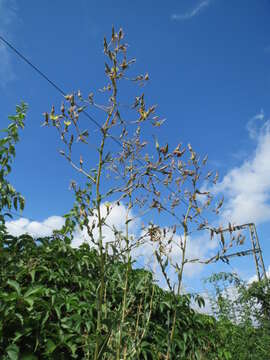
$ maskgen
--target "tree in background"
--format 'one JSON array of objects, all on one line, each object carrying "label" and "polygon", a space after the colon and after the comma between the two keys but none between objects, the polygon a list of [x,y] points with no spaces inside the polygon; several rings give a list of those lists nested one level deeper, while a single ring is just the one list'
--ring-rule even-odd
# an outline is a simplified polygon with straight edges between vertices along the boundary
[{"label": "tree in background", "polygon": [[270,280],[255,281],[250,284],[241,280],[237,274],[233,273],[219,273],[213,275],[207,280],[212,286],[214,290],[210,299],[213,313],[218,320],[218,329],[219,335],[224,342],[226,348],[231,354],[233,359],[263,359],[268,360],[270,351],[270,321],[269,317],[270,295]]}]

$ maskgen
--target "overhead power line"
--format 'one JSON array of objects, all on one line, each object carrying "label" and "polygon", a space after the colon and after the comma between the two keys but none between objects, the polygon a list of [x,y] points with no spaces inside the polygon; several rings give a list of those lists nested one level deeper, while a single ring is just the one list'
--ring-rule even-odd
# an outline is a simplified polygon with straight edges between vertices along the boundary
[{"label": "overhead power line", "polygon": [[38,72],[40,76],[41,76],[47,81],[59,92],[64,96],[66,95],[62,89],[52,81],[40,70],[32,63],[18,50],[8,41],[1,35],[0,34],[0,39],[14,52],[25,62],[37,72]]},{"label": "overhead power line", "polygon": [[[18,50],[7,40],[1,35],[0,36],[0,40],[2,40],[6,46],[7,46],[18,56],[34,70],[44,79],[48,82],[50,83],[50,85],[54,87],[61,95],[65,97],[67,93],[53,81],[42,71],[36,66]],[[101,128],[101,126],[93,117],[83,110],[84,115],[86,115],[94,124],[100,128]]]},{"label": "overhead power line", "polygon": [[[65,97],[67,93],[61,87],[57,85],[55,81],[53,81],[42,71],[35,65],[25,56],[13,45],[1,35],[0,36],[0,40],[8,47],[18,56],[43,78],[45,80],[53,87],[63,96]],[[100,129],[102,129],[102,127],[97,120],[96,120],[87,112],[83,109],[82,112],[86,117]],[[117,144],[122,148],[122,144],[121,143],[117,138],[112,135],[108,136]],[[184,196],[180,196],[180,198],[183,204],[188,207],[189,205],[187,201],[182,197]],[[171,193],[175,193],[175,192],[171,187],[167,186],[167,188]],[[140,165],[143,165],[142,161],[139,159],[137,159]],[[161,180],[157,177],[156,178],[158,182],[163,184]],[[199,213],[199,217],[203,220],[202,216]]]}]

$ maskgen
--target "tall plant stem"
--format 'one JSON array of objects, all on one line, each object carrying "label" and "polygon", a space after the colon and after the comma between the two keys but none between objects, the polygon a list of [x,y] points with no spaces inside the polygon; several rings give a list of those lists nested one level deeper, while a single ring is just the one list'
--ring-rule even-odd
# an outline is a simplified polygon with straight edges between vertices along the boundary
[{"label": "tall plant stem", "polygon": [[[179,296],[180,294],[183,276],[184,264],[185,266],[186,260],[186,252],[187,242],[188,230],[187,223],[189,214],[192,207],[192,203],[190,203],[187,210],[183,223],[184,231],[184,237],[183,241],[182,250],[181,264],[180,269],[178,273],[178,280],[177,295]],[[175,306],[175,308],[173,318],[173,322],[170,336],[168,344],[166,359],[169,360],[170,358],[170,351],[172,342],[174,337],[176,323],[176,319],[177,311]]]},{"label": "tall plant stem", "polygon": [[[125,321],[126,307],[127,300],[128,282],[129,275],[130,269],[130,250],[128,250],[126,274],[125,275],[125,281],[123,298],[122,307],[122,314],[119,332],[119,341],[117,351],[117,360],[120,360],[121,346],[122,339],[123,325]],[[126,248],[129,249],[129,217],[129,213],[131,206],[131,200],[130,198],[128,209],[126,215]]]},{"label": "tall plant stem", "polygon": [[95,352],[94,359],[97,360],[99,355],[99,344],[98,340],[101,333],[102,319],[102,311],[103,299],[105,284],[105,278],[104,274],[105,270],[105,254],[103,250],[102,216],[101,215],[101,196],[100,189],[101,179],[103,164],[103,155],[105,143],[107,135],[108,124],[114,110],[114,105],[110,112],[102,129],[102,139],[99,150],[99,155],[98,168],[96,182],[96,203],[98,219],[98,232],[99,236],[98,243],[100,262],[100,284],[98,296],[97,313],[97,340],[95,346]]}]

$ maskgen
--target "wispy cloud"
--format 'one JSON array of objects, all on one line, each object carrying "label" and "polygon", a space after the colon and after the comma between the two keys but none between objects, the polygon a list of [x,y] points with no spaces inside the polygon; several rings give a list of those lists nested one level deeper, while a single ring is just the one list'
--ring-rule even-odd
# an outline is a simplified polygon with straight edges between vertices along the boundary
[{"label": "wispy cloud", "polygon": [[211,1],[209,0],[205,0],[201,2],[195,7],[186,13],[180,14],[175,13],[171,15],[171,19],[176,21],[183,20],[188,20],[200,14],[203,10],[209,6]]},{"label": "wispy cloud", "polygon": [[248,122],[247,129],[252,140],[256,142],[254,152],[237,167],[232,168],[223,178],[221,182],[217,185],[217,192],[224,193],[226,201],[222,216],[225,221],[236,223],[254,222],[258,224],[265,222],[270,221],[270,164],[269,160],[270,156],[270,120],[266,120],[262,110],[259,114],[254,117]]},{"label": "wispy cloud", "polygon": [[[15,0],[0,0],[0,34],[5,36],[10,33],[10,30],[13,24],[17,17],[17,5]],[[15,79],[15,74],[12,68],[10,57],[10,55],[5,45],[0,41],[0,86],[4,87],[11,81]]]}]

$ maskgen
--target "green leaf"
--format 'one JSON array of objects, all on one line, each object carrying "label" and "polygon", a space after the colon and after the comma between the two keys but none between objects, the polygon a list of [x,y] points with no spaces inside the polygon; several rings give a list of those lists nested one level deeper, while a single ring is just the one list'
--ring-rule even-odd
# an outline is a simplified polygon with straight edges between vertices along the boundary
[{"label": "green leaf", "polygon": [[46,345],[46,354],[52,354],[56,348],[58,346],[50,339],[48,339]]},{"label": "green leaf", "polygon": [[42,286],[39,286],[31,288],[25,292],[24,297],[26,298],[30,296],[35,294],[39,294],[43,293],[45,288]]},{"label": "green leaf", "polygon": [[10,360],[18,360],[19,358],[19,347],[15,344],[11,344],[11,346],[10,344],[6,350],[8,356]]},{"label": "green leaf", "polygon": [[31,281],[32,283],[35,282],[35,276],[36,270],[34,269],[30,271]]},{"label": "green leaf", "polygon": [[38,357],[34,356],[36,355],[28,354],[23,354],[21,358],[21,360],[38,360]]},{"label": "green leaf", "polygon": [[72,356],[75,356],[77,348],[77,345],[75,343],[69,342],[66,344],[67,346],[70,350],[72,354]]},{"label": "green leaf", "polygon": [[109,341],[111,335],[112,329],[110,329],[108,333],[105,337],[103,342],[100,348],[98,355],[97,360],[99,360],[103,359],[103,355],[106,350],[108,341]]},{"label": "green leaf", "polygon": [[58,319],[62,318],[61,317],[61,312],[59,307],[57,306],[55,306],[54,309],[57,315]]},{"label": "green leaf", "polygon": [[24,334],[19,332],[15,332],[15,337],[13,339],[13,343],[16,343],[18,339],[20,339]]},{"label": "green leaf", "polygon": [[34,299],[30,297],[26,297],[25,299],[24,297],[25,302],[27,302],[30,307],[29,311],[33,308],[34,300]]},{"label": "green leaf", "polygon": [[14,280],[10,280],[10,278],[7,282],[7,284],[11,287],[16,291],[18,295],[21,295],[21,291],[19,283]]},{"label": "green leaf", "polygon": [[162,301],[162,304],[165,304],[170,310],[172,306],[172,304],[170,302],[166,301]]},{"label": "green leaf", "polygon": [[24,324],[24,320],[22,315],[18,313],[16,313],[15,315],[20,321],[22,326]]},{"label": "green leaf", "polygon": [[18,197],[14,197],[13,201],[13,205],[16,211],[17,211],[18,207]]},{"label": "green leaf", "polygon": [[21,196],[19,197],[20,209],[21,211],[24,210],[25,204],[25,199]]},{"label": "green leaf", "polygon": [[43,327],[45,323],[46,323],[48,319],[50,314],[49,311],[47,311],[45,316],[42,321],[41,326],[42,327]]}]

